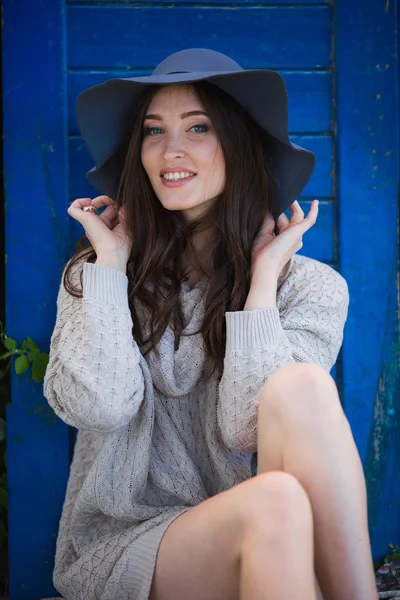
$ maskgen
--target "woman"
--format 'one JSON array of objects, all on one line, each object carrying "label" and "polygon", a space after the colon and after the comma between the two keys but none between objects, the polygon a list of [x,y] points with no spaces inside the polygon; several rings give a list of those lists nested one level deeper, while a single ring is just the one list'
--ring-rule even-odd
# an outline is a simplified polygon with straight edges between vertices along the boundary
[{"label": "woman", "polygon": [[[84,92],[77,101],[77,121],[96,165],[87,177],[103,195],[74,200],[67,213],[82,224],[91,245],[70,260],[58,298],[58,311],[44,387],[50,405],[65,422],[79,429],[58,537],[54,584],[67,600],[123,599],[180,600],[317,598],[318,580],[325,600],[372,600],[376,595],[367,525],[365,484],[358,454],[330,372],[340,349],[349,304],[346,281],[329,266],[295,254],[302,246],[302,236],[317,221],[318,201],[314,201],[306,218],[296,200],[311,174],[315,159],[309,151],[294,146],[288,141],[286,89],[280,75],[271,71],[243,71],[237,63],[217,52],[194,49],[168,56],[149,77],[112,81]],[[251,454],[257,452],[257,476],[251,477]],[[291,221],[282,212],[290,206]]]}]

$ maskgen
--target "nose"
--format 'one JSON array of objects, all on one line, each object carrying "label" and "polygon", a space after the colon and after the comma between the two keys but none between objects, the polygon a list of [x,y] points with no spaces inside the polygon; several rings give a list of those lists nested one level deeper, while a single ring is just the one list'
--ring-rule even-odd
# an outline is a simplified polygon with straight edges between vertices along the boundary
[{"label": "nose", "polygon": [[164,147],[162,152],[164,160],[167,161],[172,160],[176,158],[182,158],[185,153],[183,146],[182,141],[178,136],[171,136],[165,135],[164,142]]}]

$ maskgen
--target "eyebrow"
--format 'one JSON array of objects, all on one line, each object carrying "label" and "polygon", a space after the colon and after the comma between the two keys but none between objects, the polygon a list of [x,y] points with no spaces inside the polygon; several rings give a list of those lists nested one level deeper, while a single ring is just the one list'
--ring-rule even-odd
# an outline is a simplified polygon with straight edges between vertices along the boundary
[{"label": "eyebrow", "polygon": [[[208,117],[207,113],[203,111],[195,110],[196,111],[185,112],[180,115],[181,119],[183,119],[194,116],[204,116]],[[145,115],[144,120],[155,120],[162,121],[162,117],[160,115],[154,114],[149,114]]]}]

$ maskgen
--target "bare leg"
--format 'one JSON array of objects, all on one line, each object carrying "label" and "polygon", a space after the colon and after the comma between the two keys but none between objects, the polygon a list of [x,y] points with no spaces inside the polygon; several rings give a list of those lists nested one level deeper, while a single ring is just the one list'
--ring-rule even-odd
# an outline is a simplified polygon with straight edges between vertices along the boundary
[{"label": "bare leg", "polygon": [[181,515],[169,526],[160,544],[149,600],[275,600],[279,599],[316,600],[314,584],[313,539],[311,508],[307,495],[295,478],[285,473],[267,473],[252,478],[205,501]]},{"label": "bare leg", "polygon": [[362,467],[348,422],[343,412],[334,379],[318,365],[299,363],[287,365],[276,371],[267,381],[261,393],[258,421],[258,473],[282,470],[295,476],[306,490],[311,503],[314,521],[315,561],[316,574],[325,600],[376,600],[378,596],[375,583],[367,522],[367,508],[365,482]]},{"label": "bare leg", "polygon": [[[317,600],[314,578],[313,545],[313,531],[311,507],[306,493],[295,478],[287,481],[282,480],[283,473],[270,473],[278,479],[269,483],[269,510],[262,509],[261,519],[254,519],[249,524],[242,549],[241,556],[240,600],[292,599]],[[264,519],[265,525],[261,525]]]}]

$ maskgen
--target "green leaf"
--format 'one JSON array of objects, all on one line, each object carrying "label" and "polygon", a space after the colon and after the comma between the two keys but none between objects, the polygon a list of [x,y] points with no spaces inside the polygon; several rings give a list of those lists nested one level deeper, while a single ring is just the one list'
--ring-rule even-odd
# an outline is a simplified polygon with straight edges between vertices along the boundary
[{"label": "green leaf", "polygon": [[38,348],[34,348],[29,351],[27,356],[28,356],[29,361],[32,363],[40,353],[40,351]]},{"label": "green leaf", "polygon": [[29,369],[30,364],[28,359],[25,355],[21,355],[15,362],[15,371],[17,375],[24,373]]},{"label": "green leaf", "polygon": [[9,350],[12,350],[17,348],[17,342],[13,339],[6,336],[5,337],[3,341],[4,346]]},{"label": "green leaf", "polygon": [[0,441],[4,440],[6,436],[6,423],[4,419],[0,417]]},{"label": "green leaf", "polygon": [[49,355],[46,353],[39,353],[35,358],[32,365],[32,376],[36,383],[39,383],[44,377],[45,373],[49,360]]},{"label": "green leaf", "polygon": [[38,347],[36,343],[29,337],[28,337],[23,341],[22,346],[23,349],[34,350],[38,350]]},{"label": "green leaf", "polygon": [[0,487],[0,509],[2,508],[7,510],[8,508],[8,496],[7,492],[4,488]]}]

